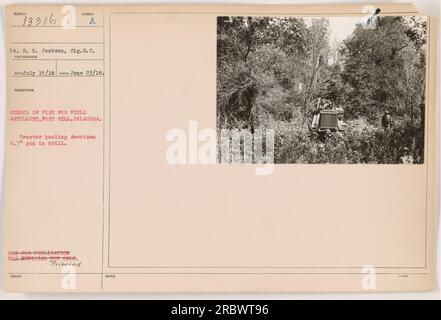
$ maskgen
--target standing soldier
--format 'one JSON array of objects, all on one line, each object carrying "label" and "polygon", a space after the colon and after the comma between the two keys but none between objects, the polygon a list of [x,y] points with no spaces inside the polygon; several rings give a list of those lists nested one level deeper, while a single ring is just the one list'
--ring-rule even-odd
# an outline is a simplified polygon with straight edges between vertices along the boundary
[{"label": "standing soldier", "polygon": [[381,122],[382,120],[382,125],[385,130],[390,128],[392,124],[392,118],[388,111],[386,111],[383,116]]}]

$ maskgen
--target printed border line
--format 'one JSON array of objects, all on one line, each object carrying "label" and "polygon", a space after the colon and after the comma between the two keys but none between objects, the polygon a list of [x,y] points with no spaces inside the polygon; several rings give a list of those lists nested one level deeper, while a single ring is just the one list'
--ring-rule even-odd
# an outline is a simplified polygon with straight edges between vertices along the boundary
[{"label": "printed border line", "polygon": [[[105,227],[105,147],[106,123],[105,119],[106,115],[106,71],[106,62],[105,57],[106,57],[105,34],[105,28],[103,28],[102,31],[103,56],[103,69],[104,73],[103,82],[103,97],[102,95],[103,103],[102,116],[103,126],[102,130],[103,138],[103,150],[102,159],[103,163],[102,174],[102,231],[101,256],[101,272],[100,287],[102,291],[104,288],[104,253],[105,237],[104,233]],[[103,26],[105,25],[106,21],[105,11],[103,9],[102,14]]]},{"label": "printed border line", "polygon": [[[358,16],[366,16],[368,13],[362,13],[358,12],[354,13],[351,12],[339,13],[336,12],[331,14],[328,12],[312,12],[314,13],[306,12],[299,12],[295,13],[283,12],[273,12],[269,13],[263,12],[248,12],[244,13],[234,12],[184,12],[186,11],[181,12],[177,11],[171,12],[170,11],[166,12],[157,11],[147,12],[125,12],[121,11],[119,12],[109,12],[109,14],[120,14],[122,15],[127,14],[131,15],[144,14],[152,15],[150,14],[172,14],[195,15],[212,15],[221,16],[219,15],[234,16],[257,15],[262,16],[287,15],[295,17],[294,15],[299,15],[300,18],[303,15],[309,15],[309,17],[314,17],[314,15],[325,15],[328,17],[338,17],[343,15]],[[402,15],[411,14],[419,15],[424,16],[419,12],[415,11],[407,12],[395,12],[392,11],[388,12],[381,12],[381,14],[391,15],[396,14],[400,14]],[[372,4],[373,6],[376,4]]]},{"label": "printed border line", "polygon": [[[196,14],[216,15],[217,17],[225,13],[213,12],[123,12],[109,12],[109,99],[109,131],[108,184],[108,237],[107,268],[111,269],[116,268],[124,268],[128,269],[139,268],[145,269],[164,268],[170,269],[174,268],[178,269],[182,268],[203,269],[215,268],[220,269],[274,269],[278,268],[307,269],[350,269],[361,268],[364,266],[356,267],[247,267],[234,267],[224,266],[220,267],[212,266],[207,267],[193,266],[187,266],[183,267],[175,266],[170,267],[164,266],[110,266],[111,218],[111,208],[110,204],[111,200],[111,113],[111,79],[112,75],[111,70],[111,18],[113,14],[121,15],[128,14],[146,14],[150,15],[155,14],[159,15],[170,14],[187,14],[191,15]],[[428,170],[429,164],[426,157],[424,164],[426,165],[426,204],[425,251],[425,265],[416,267],[388,267],[382,266],[374,268],[381,269],[423,269],[427,268],[427,218],[428,174]],[[315,15],[326,14],[328,13],[289,13],[285,12],[281,13],[247,13],[240,14],[243,15],[251,15],[255,14],[268,16],[279,15],[304,15],[308,14]],[[418,12],[384,12],[384,14],[395,14],[404,15],[408,14],[423,15]],[[354,15],[358,15],[363,16],[363,14],[357,13],[334,13],[330,15],[327,16]],[[428,39],[428,48],[425,57],[429,58],[430,41],[430,37]],[[425,116],[425,122],[429,123],[429,110],[427,110]],[[169,273],[172,274],[207,274],[198,272],[198,273],[185,272],[183,273]],[[427,18],[428,24],[427,28],[430,34],[430,17]],[[428,144],[429,134],[425,134],[424,141]],[[308,273],[274,273],[277,274],[310,274]],[[146,273],[135,273],[138,274],[165,274],[163,273],[155,273],[150,272]],[[325,274],[354,274],[352,273],[341,273],[334,272]],[[427,68],[430,69],[430,59],[427,60]],[[429,86],[430,77],[428,77],[426,91]],[[215,273],[218,274],[237,274],[235,273],[227,272],[225,273]],[[224,14],[231,15],[236,15],[230,12]],[[256,273],[259,274],[274,274],[272,273]],[[428,154],[427,146],[424,152]],[[249,273],[238,273],[241,274],[251,274]],[[390,273],[393,274],[403,274],[401,273]],[[429,124],[426,129],[428,132]],[[430,109],[430,103],[428,108],[425,109]],[[320,274],[318,273],[310,273],[313,274]]]},{"label": "printed border line", "polygon": [[[112,272],[110,273],[104,273],[104,275],[162,275],[185,275],[189,274],[196,275],[211,275],[230,274],[239,275],[243,274],[248,275],[259,275],[263,274],[268,275],[284,275],[288,274],[293,275],[355,275],[366,275],[366,273],[358,272],[345,273],[341,272],[337,273],[337,272],[328,273],[330,272],[292,272],[290,273],[286,272],[282,273],[274,272],[270,273],[250,272],[238,272],[234,273],[226,272],[205,272],[203,273],[171,272]],[[70,273],[56,272],[25,272],[21,273],[17,272],[11,272],[7,274],[9,275],[67,275]],[[376,272],[375,275],[427,275],[430,273],[423,273],[421,272],[411,273]],[[98,272],[75,272],[75,275],[98,275],[103,274]]]}]

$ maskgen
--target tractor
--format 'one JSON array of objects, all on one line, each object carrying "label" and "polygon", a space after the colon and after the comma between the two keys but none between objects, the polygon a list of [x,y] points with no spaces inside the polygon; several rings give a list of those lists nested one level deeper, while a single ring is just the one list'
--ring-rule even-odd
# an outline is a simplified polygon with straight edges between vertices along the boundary
[{"label": "tractor", "polygon": [[344,131],[346,125],[343,120],[344,113],[343,109],[339,107],[335,107],[333,103],[329,100],[319,98],[317,105],[317,110],[314,114],[311,125],[310,124],[309,129],[313,132],[317,132],[321,133],[328,132]]}]

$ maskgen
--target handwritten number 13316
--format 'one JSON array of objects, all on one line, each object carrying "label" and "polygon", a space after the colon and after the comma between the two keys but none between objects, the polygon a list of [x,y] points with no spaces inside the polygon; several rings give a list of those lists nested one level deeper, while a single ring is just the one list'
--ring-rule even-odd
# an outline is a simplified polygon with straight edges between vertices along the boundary
[{"label": "handwritten number 13316", "polygon": [[55,25],[56,21],[55,17],[53,13],[49,14],[51,15],[45,17],[35,16],[36,17],[30,16],[25,15],[22,25],[26,27],[38,26],[42,26]]}]

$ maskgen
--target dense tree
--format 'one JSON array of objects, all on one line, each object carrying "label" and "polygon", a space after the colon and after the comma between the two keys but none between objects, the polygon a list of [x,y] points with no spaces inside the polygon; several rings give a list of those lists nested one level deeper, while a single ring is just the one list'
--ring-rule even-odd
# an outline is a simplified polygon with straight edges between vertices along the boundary
[{"label": "dense tree", "polygon": [[[351,35],[344,41],[330,44],[329,20],[322,18],[316,19],[255,17],[219,17],[218,21],[217,66],[217,116],[218,128],[272,128],[276,130],[276,161],[281,162],[336,162],[397,163],[404,154],[411,152],[415,163],[422,162],[424,153],[424,105],[426,37],[426,24],[424,20],[416,17],[380,17],[375,29],[365,29],[361,24],[357,25]],[[308,131],[308,123],[316,109],[317,98],[329,99],[336,105],[344,108],[348,129],[344,134],[335,134],[328,137],[323,146],[323,139]],[[380,122],[381,115],[387,110],[393,115],[394,125],[389,132],[384,132]],[[332,150],[336,151],[334,155],[324,156]]]},{"label": "dense tree", "polygon": [[306,28],[302,19],[284,18],[244,17],[219,17],[218,22],[218,73],[217,90],[218,120],[226,126],[237,127],[254,127],[262,113],[280,114],[285,117],[288,112],[287,108],[283,108],[284,101],[277,97],[277,109],[273,102],[264,100],[273,93],[288,90],[294,86],[298,81],[293,73],[295,68],[286,68],[288,57],[306,57],[305,48],[305,32]]},{"label": "dense tree", "polygon": [[[423,99],[424,89],[424,58],[425,54],[421,37],[419,41],[411,39],[407,34],[413,34],[412,27],[405,23],[403,17],[382,17],[376,29],[364,29],[361,25],[357,26],[351,37],[344,42],[343,53],[345,58],[343,70],[341,76],[344,83],[348,85],[349,90],[346,94],[346,104],[348,115],[356,117],[365,116],[374,121],[386,110],[390,111],[396,116],[402,117],[409,116],[412,121],[420,117],[417,107]],[[416,40],[416,36],[411,36]]]}]

